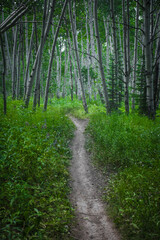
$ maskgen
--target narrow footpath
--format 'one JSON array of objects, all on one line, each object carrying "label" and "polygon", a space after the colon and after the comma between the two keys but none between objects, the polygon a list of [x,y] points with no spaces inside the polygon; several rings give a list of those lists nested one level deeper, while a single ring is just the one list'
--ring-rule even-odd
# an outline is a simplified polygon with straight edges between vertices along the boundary
[{"label": "narrow footpath", "polygon": [[88,240],[92,239],[97,240],[120,240],[119,235],[113,225],[109,219],[106,214],[105,207],[101,199],[99,192],[99,187],[97,184],[97,179],[96,174],[90,162],[89,156],[86,151],[84,146],[85,142],[84,131],[87,124],[87,120],[79,120],[75,118],[71,117],[71,119],[77,128],[75,132],[75,136],[73,140],[72,145],[73,158],[71,164],[70,171],[72,180],[71,185],[72,188],[71,199],[73,206],[75,209],[76,220],[77,224],[73,228],[73,232],[72,234],[76,240]]}]

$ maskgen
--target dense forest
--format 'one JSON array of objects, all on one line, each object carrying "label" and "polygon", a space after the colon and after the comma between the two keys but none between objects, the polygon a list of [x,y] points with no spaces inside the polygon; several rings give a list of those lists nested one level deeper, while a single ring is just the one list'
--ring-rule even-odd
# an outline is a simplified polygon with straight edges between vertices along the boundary
[{"label": "dense forest", "polygon": [[159,1],[110,1],[105,0],[101,1],[33,1],[27,1],[19,2],[5,1],[1,3],[1,23],[0,27],[1,35],[1,74],[3,70],[3,85],[4,109],[6,113],[6,100],[8,95],[12,95],[12,99],[23,99],[27,108],[33,95],[33,109],[40,103],[40,99],[44,99],[44,110],[47,109],[48,98],[55,96],[58,98],[68,96],[82,98],[84,108],[87,113],[88,109],[86,98],[97,100],[98,94],[105,105],[107,113],[114,111],[124,103],[126,114],[131,110],[137,109],[141,112],[154,119],[159,103],[160,76],[159,72],[160,36],[159,21]]},{"label": "dense forest", "polygon": [[159,126],[160,80],[160,2],[156,0],[51,0],[27,0],[21,1],[1,0],[0,5],[0,110],[1,114],[0,125],[0,185],[0,239],[73,239],[70,232],[70,226],[74,214],[68,198],[69,190],[68,182],[69,176],[68,167],[71,156],[69,144],[73,136],[74,126],[66,114],[71,114],[79,118],[89,118],[89,123],[86,131],[90,138],[87,144],[88,151],[92,152],[94,161],[105,172],[109,170],[111,175],[104,198],[108,205],[110,214],[119,228],[126,239],[151,239],[158,240],[160,235],[160,196],[160,130]]}]

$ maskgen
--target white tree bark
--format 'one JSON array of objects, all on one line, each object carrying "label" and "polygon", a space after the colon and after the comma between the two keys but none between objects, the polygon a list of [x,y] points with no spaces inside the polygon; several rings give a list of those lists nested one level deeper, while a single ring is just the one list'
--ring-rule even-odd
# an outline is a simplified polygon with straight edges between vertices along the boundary
[{"label": "white tree bark", "polygon": [[[130,70],[130,60],[129,39],[129,28],[128,21],[129,16],[126,12],[125,6],[126,4],[125,0],[122,0],[122,7],[123,25],[123,44],[124,60],[124,64],[125,86],[125,110],[128,115],[129,113],[129,88]],[[129,1],[127,0],[127,10],[128,8]],[[128,14],[128,11],[127,12]]]},{"label": "white tree bark", "polygon": [[17,46],[17,42],[18,30],[17,26],[15,26],[13,31],[14,37],[13,52],[12,68],[12,99],[14,100],[16,97],[16,60]]},{"label": "white tree bark", "polygon": [[48,72],[46,84],[45,93],[44,108],[44,110],[47,110],[48,97],[49,87],[51,75],[51,72],[53,60],[56,44],[57,39],[59,31],[63,17],[67,6],[68,0],[65,0],[61,14],[60,18],[56,31],[54,38],[53,44],[52,47],[51,56],[49,62]]},{"label": "white tree bark", "polygon": [[[25,39],[26,53],[26,70],[27,68],[28,60],[29,52],[28,37],[28,19],[26,15],[25,17]],[[27,77],[26,82],[28,82],[29,76],[29,71],[27,71],[27,75],[28,73]]]},{"label": "white tree bark", "polygon": [[137,1],[136,6],[136,11],[135,26],[135,30],[134,45],[134,50],[133,65],[133,74],[132,89],[132,110],[136,109],[135,108],[135,98],[134,94],[135,96],[136,79],[137,63],[137,49],[138,45],[137,47],[138,41],[138,34],[139,18],[139,5]]},{"label": "white tree bark", "polygon": [[111,92],[113,92],[113,100],[112,98],[113,102],[116,97],[116,104],[114,103],[115,106],[113,107],[117,107],[118,105],[118,97],[117,88],[119,80],[118,79],[118,54],[117,37],[117,30],[115,17],[114,0],[110,0],[111,17],[112,21],[112,26],[113,40],[114,54],[115,70],[115,82],[113,79],[114,83],[113,81],[114,89],[115,90]]},{"label": "white tree bark", "polygon": [[92,93],[91,89],[91,85],[90,70],[90,63],[91,65],[90,60],[90,56],[89,58],[90,50],[89,36],[88,27],[88,16],[87,5],[85,1],[85,0],[84,1],[86,13],[86,27],[87,43],[87,71],[88,87],[89,99],[91,100]]},{"label": "white tree bark", "polygon": [[[41,44],[40,42],[41,46],[39,52],[39,57],[37,67],[37,72],[35,85],[34,94],[33,105],[33,109],[36,109],[36,107],[38,99],[38,92],[40,85],[40,79],[41,69],[42,57],[44,45],[45,28],[47,16],[47,4],[47,0],[45,0],[44,3],[43,18],[43,22],[41,36]],[[49,10],[49,6],[48,7]],[[49,5],[49,2],[48,4]]]},{"label": "white tree bark", "polygon": [[[29,67],[31,58],[32,50],[33,43],[34,37],[35,27],[35,23],[33,23],[32,28],[31,38],[30,41],[28,53],[28,59],[25,73],[24,84],[24,100],[25,98],[26,92],[28,79],[30,78],[28,78],[29,74]],[[35,21],[35,15],[34,13],[33,21]]]},{"label": "white tree bark", "polygon": [[38,62],[40,57],[40,53],[42,53],[42,49],[43,49],[45,43],[48,36],[49,31],[52,23],[53,14],[56,1],[57,0],[52,0],[50,15],[49,15],[47,24],[45,30],[44,37],[43,41],[40,42],[36,55],[36,56],[33,66],[31,74],[28,82],[27,89],[26,97],[25,102],[25,106],[28,107],[31,94],[34,78],[37,70],[37,68]]},{"label": "white tree bark", "polygon": [[[5,58],[6,64],[6,71],[5,69],[6,73],[8,68],[12,74],[12,64],[10,52],[9,47],[7,34],[5,31],[4,35],[5,39],[5,48],[6,46],[8,61],[8,65],[6,60]],[[2,9],[2,21],[4,21],[4,13]]]},{"label": "white tree bark", "polygon": [[94,0],[94,18],[95,28],[95,32],[97,43],[98,54],[99,62],[99,66],[101,77],[103,88],[104,97],[105,101],[106,110],[107,114],[110,112],[110,108],[109,104],[108,93],[104,72],[102,60],[102,53],[100,39],[98,26],[97,15],[97,0]]},{"label": "white tree bark", "polygon": [[152,118],[153,116],[154,118],[154,107],[153,90],[152,72],[152,64],[151,60],[152,58],[151,49],[150,32],[150,1],[146,0],[143,0],[144,8],[144,30],[145,34],[144,36],[145,54],[145,62],[146,80],[146,90],[147,98],[148,116]]},{"label": "white tree bark", "polygon": [[1,51],[2,52],[3,64],[3,73],[2,80],[3,96],[3,103],[4,101],[3,106],[4,114],[6,114],[7,110],[7,102],[6,87],[5,79],[6,73],[6,63],[5,54],[3,40],[1,33],[0,35]]},{"label": "white tree bark", "polygon": [[81,87],[82,93],[83,106],[86,113],[88,113],[88,108],[86,100],[84,88],[82,80],[81,70],[80,67],[80,63],[78,49],[76,35],[75,31],[75,27],[73,21],[72,10],[71,3],[69,0],[69,13],[71,25],[73,38],[74,45],[76,57],[78,69],[79,75],[79,79]]}]

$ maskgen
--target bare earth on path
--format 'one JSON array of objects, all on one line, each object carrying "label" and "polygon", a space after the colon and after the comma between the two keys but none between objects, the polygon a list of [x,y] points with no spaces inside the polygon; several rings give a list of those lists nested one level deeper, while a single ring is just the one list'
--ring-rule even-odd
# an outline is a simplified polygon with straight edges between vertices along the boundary
[{"label": "bare earth on path", "polygon": [[79,120],[71,116],[71,119],[77,128],[75,132],[75,136],[73,140],[72,145],[73,158],[71,164],[70,170],[72,182],[71,183],[72,190],[71,197],[72,204],[75,209],[76,220],[77,224],[73,229],[73,235],[75,239],[80,240],[88,240],[92,239],[97,240],[120,240],[120,237],[115,228],[109,219],[106,214],[105,207],[101,199],[98,188],[99,176],[97,179],[96,173],[92,166],[90,162],[88,153],[86,151],[84,146],[85,142],[84,131],[87,124],[87,120]]}]

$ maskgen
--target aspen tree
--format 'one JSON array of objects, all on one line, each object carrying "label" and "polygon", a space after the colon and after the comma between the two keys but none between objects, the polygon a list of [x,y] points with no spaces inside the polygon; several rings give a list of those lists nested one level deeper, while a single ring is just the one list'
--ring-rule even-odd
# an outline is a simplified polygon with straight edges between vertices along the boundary
[{"label": "aspen tree", "polygon": [[29,67],[31,58],[33,43],[34,39],[35,27],[35,14],[34,12],[33,21],[34,22],[32,26],[32,31],[30,41],[28,52],[28,55],[26,68],[24,82],[24,100],[25,98],[26,92],[28,80],[29,71]]},{"label": "aspen tree", "polygon": [[94,0],[94,12],[95,32],[97,43],[98,54],[99,62],[99,66],[101,77],[103,88],[103,89],[104,96],[106,109],[107,115],[110,111],[110,109],[108,95],[108,91],[106,83],[106,79],[105,78],[103,65],[102,60],[102,53],[100,39],[98,26],[97,15],[97,0]]},{"label": "aspen tree", "polygon": [[6,71],[6,62],[5,55],[4,46],[2,34],[0,34],[1,51],[2,52],[3,64],[3,72],[2,79],[3,95],[3,107],[4,113],[5,115],[7,111],[7,107],[6,92],[6,85],[5,81]]},{"label": "aspen tree", "polygon": [[144,36],[145,54],[145,63],[146,81],[146,99],[148,111],[148,116],[152,118],[154,117],[154,107],[153,90],[152,71],[152,64],[151,59],[152,61],[151,44],[150,27],[151,27],[150,22],[151,21],[150,16],[151,12],[150,11],[150,1],[146,0],[143,0],[144,14],[144,32],[145,32]]},{"label": "aspen tree", "polygon": [[139,5],[137,1],[136,6],[136,12],[135,25],[135,29],[134,44],[134,50],[133,65],[133,74],[132,89],[132,110],[136,109],[135,108],[135,98],[134,94],[135,96],[136,79],[137,63],[137,55],[138,39],[138,29],[139,23],[138,25],[139,21]]},{"label": "aspen tree", "polygon": [[48,71],[46,85],[45,92],[44,107],[44,111],[48,110],[47,109],[48,97],[49,87],[51,75],[51,71],[53,60],[56,44],[59,31],[62,21],[63,17],[65,13],[66,8],[68,3],[68,0],[65,0],[61,14],[60,18],[55,34],[53,43],[51,52],[51,56],[49,62]]},{"label": "aspen tree", "polygon": [[88,113],[88,108],[87,104],[86,99],[84,88],[82,80],[81,70],[80,67],[80,63],[78,49],[77,41],[76,36],[75,29],[73,21],[72,10],[71,5],[71,1],[69,0],[69,13],[71,25],[72,31],[73,40],[74,44],[75,51],[77,63],[79,75],[79,79],[81,87],[82,92],[82,96],[83,106],[86,113]]},{"label": "aspen tree", "polygon": [[41,41],[38,48],[36,55],[36,56],[32,69],[30,77],[28,82],[26,95],[25,102],[25,107],[28,107],[31,94],[33,84],[37,69],[38,64],[40,57],[40,52],[42,55],[42,48],[43,48],[45,43],[48,36],[48,35],[52,22],[53,15],[55,6],[56,0],[52,0],[50,13],[49,15],[47,24],[45,30],[43,41],[41,39]]},{"label": "aspen tree", "polygon": [[13,48],[13,52],[12,67],[12,99],[14,100],[16,97],[16,59],[17,47],[17,43],[18,29],[17,24],[13,29],[14,39]]},{"label": "aspen tree", "polygon": [[[125,89],[125,110],[128,115],[129,113],[129,89],[130,71],[130,53],[129,36],[129,0],[127,0],[127,2],[124,0],[122,0],[122,7],[123,25],[123,43],[124,61],[124,69]],[[126,3],[127,5],[127,14],[126,11]]]}]

